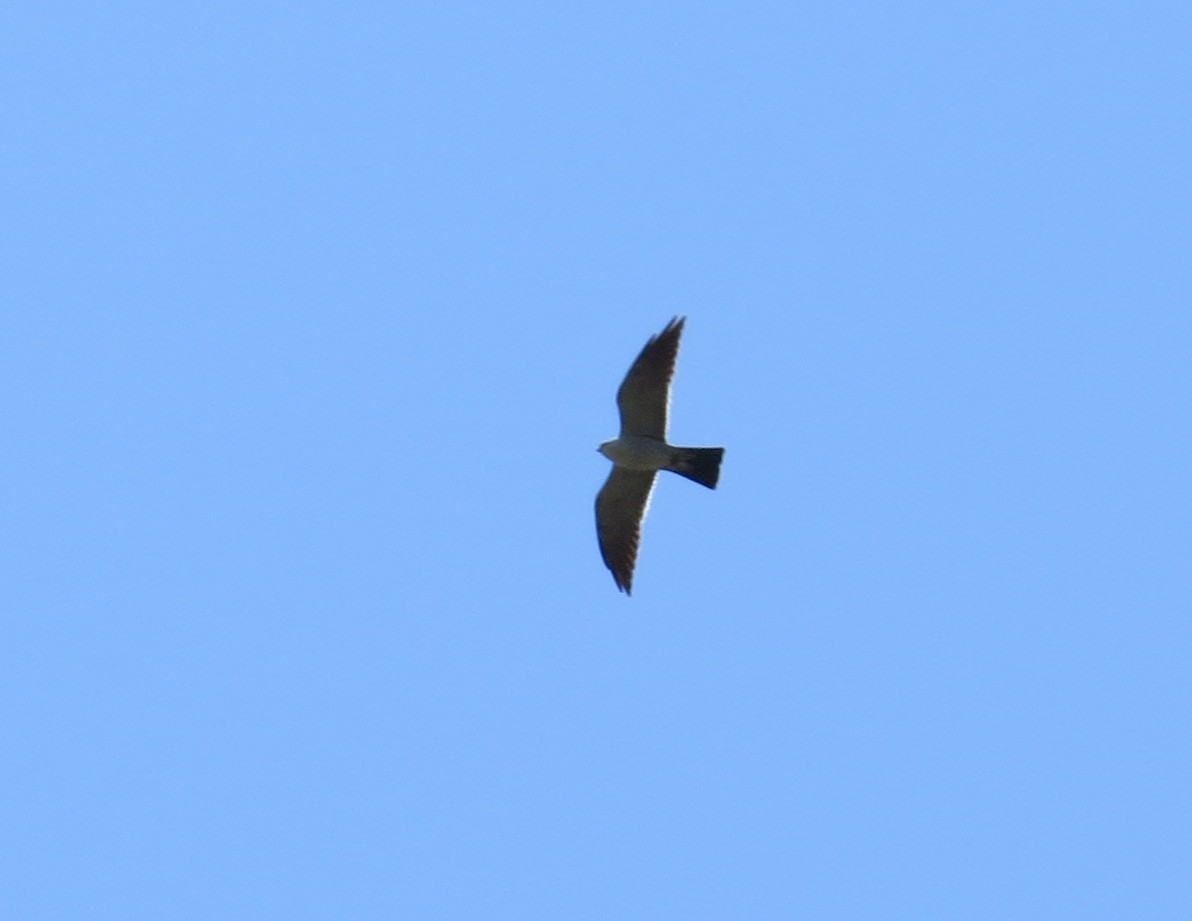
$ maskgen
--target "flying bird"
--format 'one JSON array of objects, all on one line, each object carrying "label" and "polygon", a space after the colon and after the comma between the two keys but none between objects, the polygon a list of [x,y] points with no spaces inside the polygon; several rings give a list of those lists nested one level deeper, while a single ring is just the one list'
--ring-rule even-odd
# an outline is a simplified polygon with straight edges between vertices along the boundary
[{"label": "flying bird", "polygon": [[717,485],[724,448],[673,447],[666,442],[670,387],[685,317],[676,317],[657,335],[650,339],[632,364],[616,395],[621,423],[619,438],[602,443],[598,450],[615,465],[596,499],[596,524],[601,555],[619,590],[630,595],[642,524],[659,469],[671,471],[714,490]]}]

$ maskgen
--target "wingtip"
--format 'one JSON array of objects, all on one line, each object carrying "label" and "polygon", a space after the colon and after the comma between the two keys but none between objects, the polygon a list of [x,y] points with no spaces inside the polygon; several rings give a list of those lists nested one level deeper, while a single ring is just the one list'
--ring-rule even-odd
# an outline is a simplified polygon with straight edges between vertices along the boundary
[{"label": "wingtip", "polygon": [[652,336],[647,345],[651,344],[666,336],[676,335],[681,334],[687,317],[680,315],[674,315],[660,332]]}]

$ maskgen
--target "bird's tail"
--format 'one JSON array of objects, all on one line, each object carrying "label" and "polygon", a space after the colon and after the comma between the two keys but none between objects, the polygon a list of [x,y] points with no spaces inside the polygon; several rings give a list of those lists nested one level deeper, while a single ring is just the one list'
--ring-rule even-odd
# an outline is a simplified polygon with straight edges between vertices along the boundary
[{"label": "bird's tail", "polygon": [[718,482],[724,448],[716,448],[676,448],[671,464],[667,469],[714,490]]}]

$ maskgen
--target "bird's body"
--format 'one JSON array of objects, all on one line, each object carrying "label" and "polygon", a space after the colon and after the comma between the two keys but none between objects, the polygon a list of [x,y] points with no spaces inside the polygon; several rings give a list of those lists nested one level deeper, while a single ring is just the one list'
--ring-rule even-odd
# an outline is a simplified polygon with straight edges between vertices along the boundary
[{"label": "bird's body", "polygon": [[620,437],[603,443],[598,450],[615,464],[596,501],[597,527],[601,553],[619,589],[630,594],[641,529],[658,470],[669,470],[714,490],[717,484],[724,448],[693,448],[672,446],[666,442],[669,393],[684,318],[674,318],[660,334],[650,339],[631,367],[618,392],[617,400],[621,418]]},{"label": "bird's body", "polygon": [[655,471],[666,468],[673,460],[675,450],[662,439],[639,435],[623,435],[616,439],[603,443],[599,449],[604,456],[619,466],[634,470],[646,470]]}]

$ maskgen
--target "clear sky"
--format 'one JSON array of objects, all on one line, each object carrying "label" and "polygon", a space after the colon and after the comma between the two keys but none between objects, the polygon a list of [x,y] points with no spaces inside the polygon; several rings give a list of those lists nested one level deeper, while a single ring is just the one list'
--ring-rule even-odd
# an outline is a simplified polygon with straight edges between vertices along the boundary
[{"label": "clear sky", "polygon": [[[1192,914],[1192,20],[1187,3],[19,3],[0,13],[4,130],[1,258],[0,917],[15,919],[1190,919]],[[647,520],[632,599],[618,593],[597,551],[591,503],[609,468],[595,446],[616,434],[614,392],[635,353],[675,314],[688,315],[672,407],[672,441],[728,448],[717,492],[665,474]]]}]

